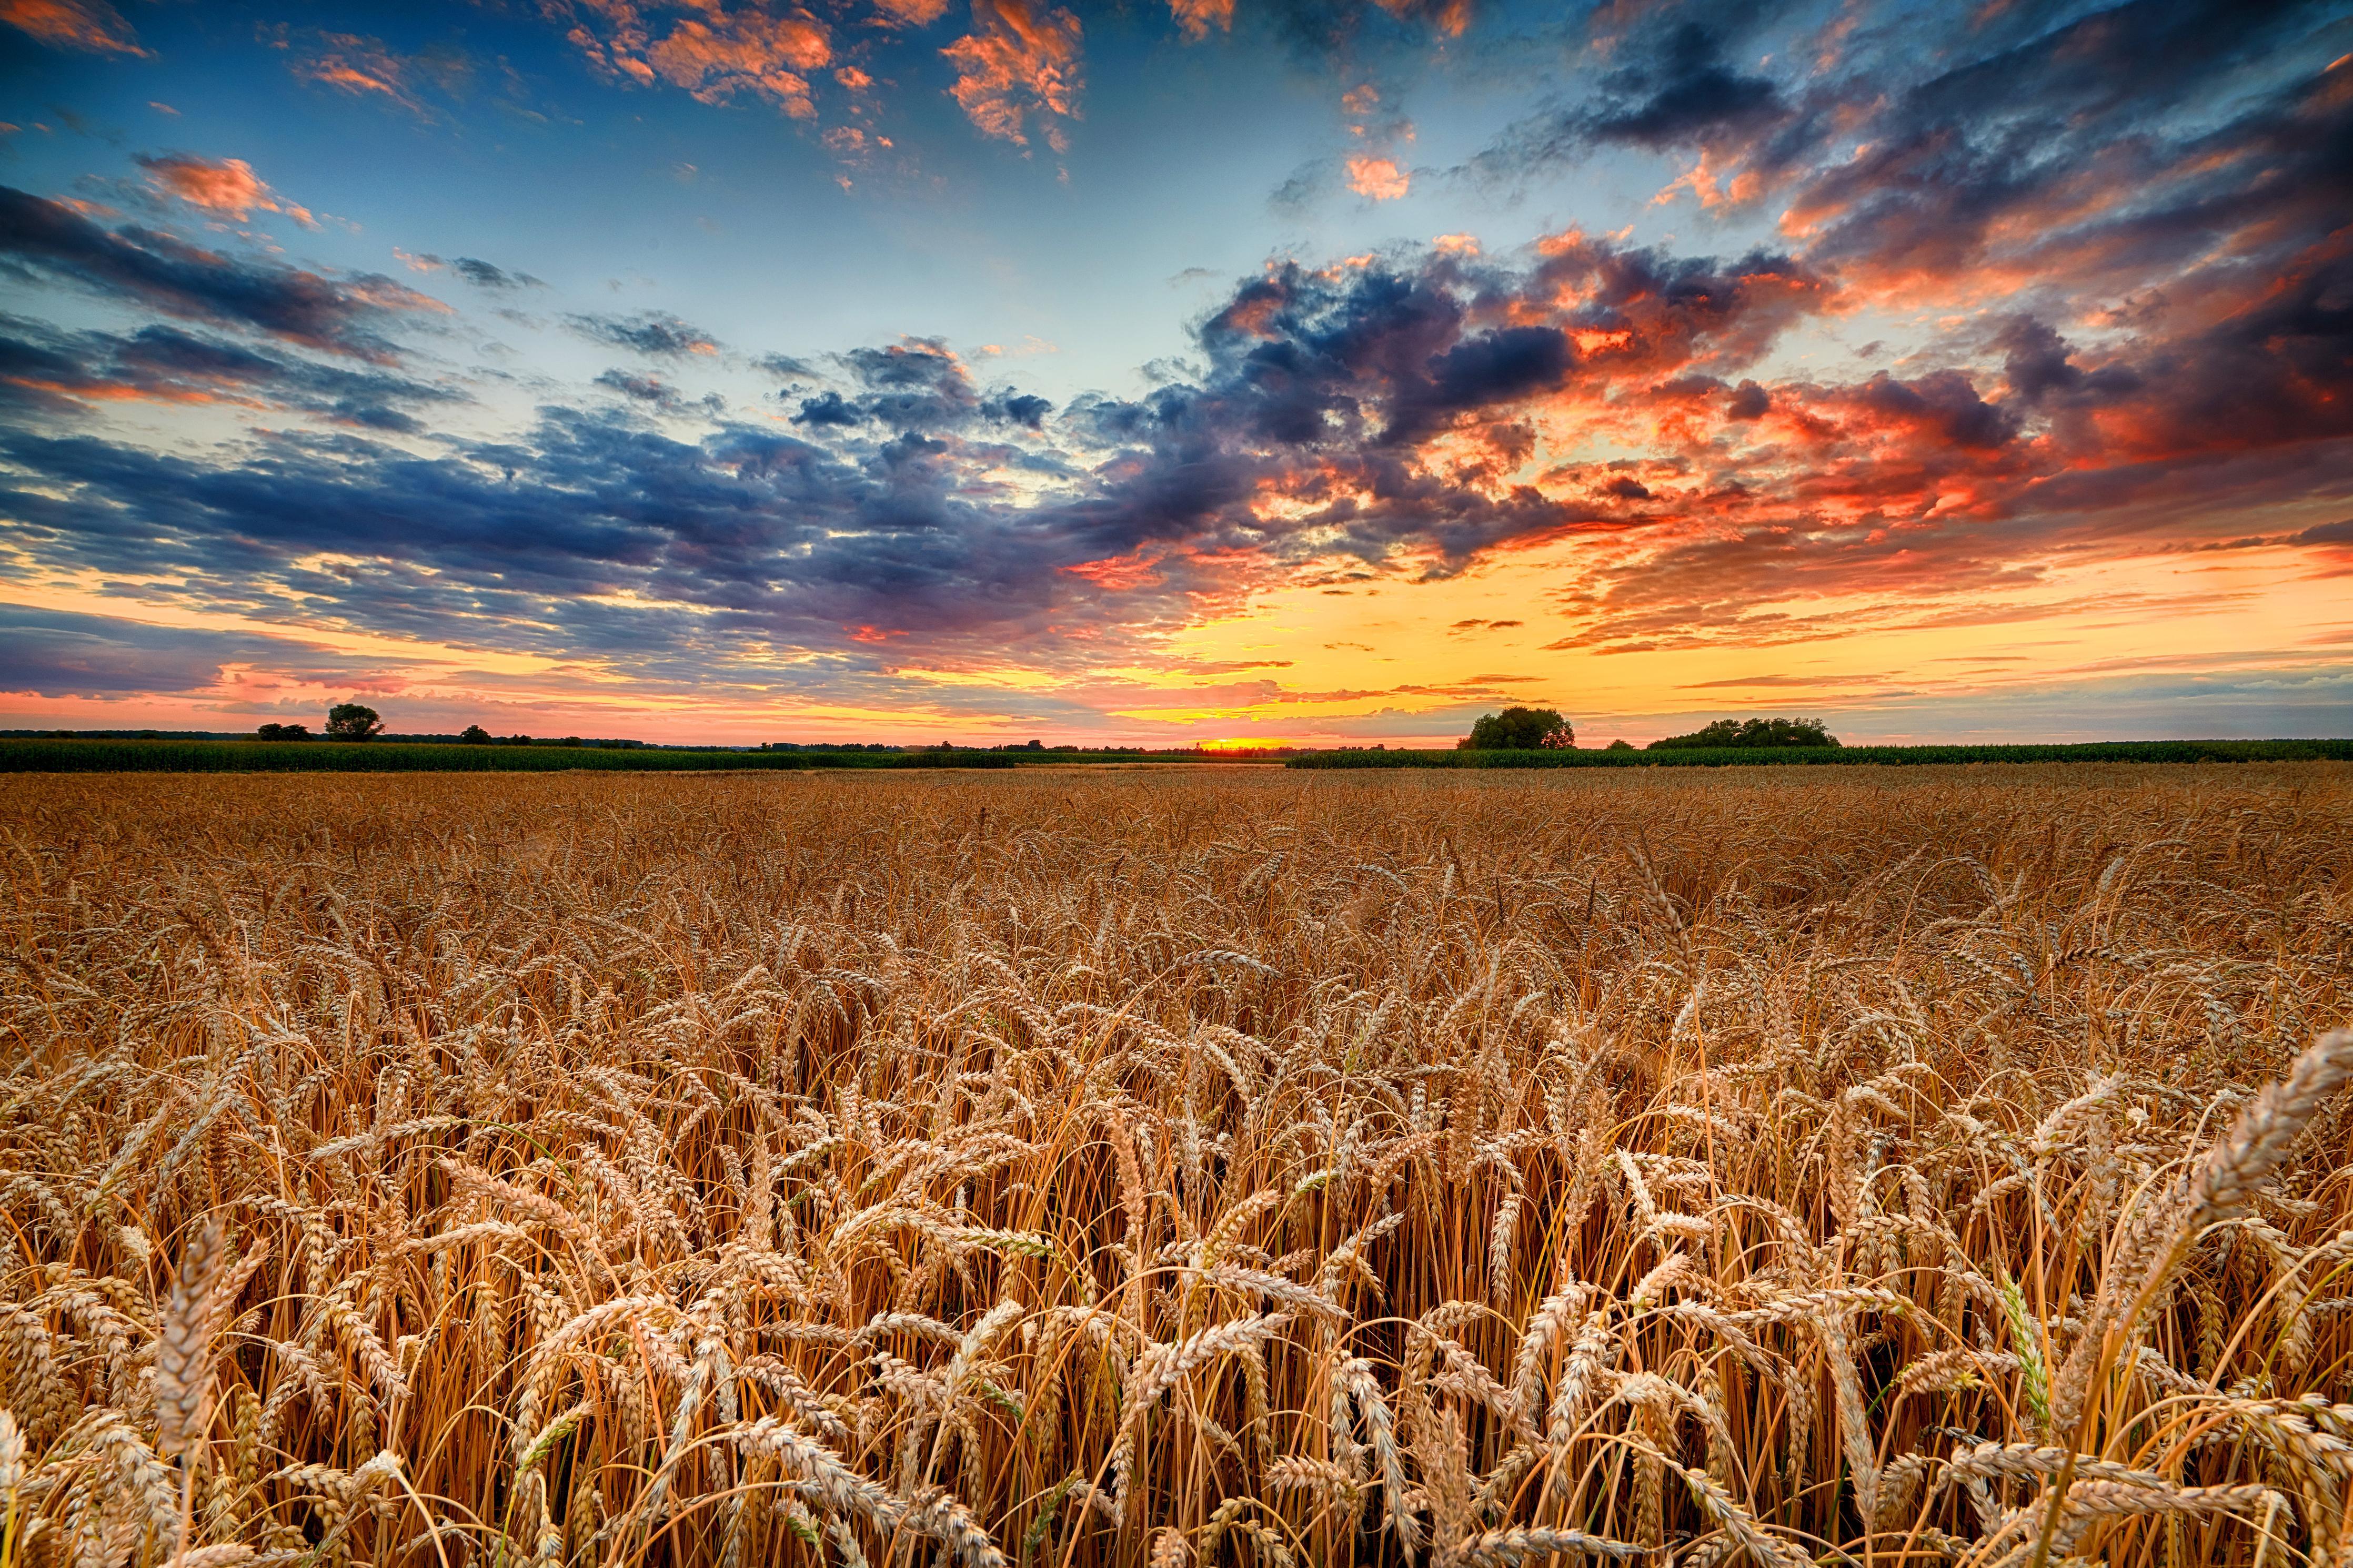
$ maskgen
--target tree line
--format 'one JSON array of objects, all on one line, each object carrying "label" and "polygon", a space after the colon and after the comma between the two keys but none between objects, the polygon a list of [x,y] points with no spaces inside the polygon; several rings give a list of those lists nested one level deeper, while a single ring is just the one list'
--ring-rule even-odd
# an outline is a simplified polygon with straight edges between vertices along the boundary
[{"label": "tree line", "polygon": [[[1694,732],[1654,740],[1646,750],[1836,747],[1842,743],[1818,720],[1755,717],[1746,720],[1718,720]],[[1513,706],[1475,720],[1470,733],[1456,743],[1458,751],[1521,751],[1564,750],[1575,748],[1575,727],[1556,710]],[[1635,748],[1621,740],[1612,742],[1606,750],[1630,751]]]}]

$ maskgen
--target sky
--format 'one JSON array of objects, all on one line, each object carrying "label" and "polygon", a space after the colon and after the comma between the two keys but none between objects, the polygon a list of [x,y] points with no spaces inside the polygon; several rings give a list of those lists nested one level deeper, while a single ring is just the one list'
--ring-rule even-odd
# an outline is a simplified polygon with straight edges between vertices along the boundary
[{"label": "sky", "polygon": [[1819,717],[1853,742],[2353,735],[2353,9],[2245,0],[1510,4],[1489,0],[506,0],[373,6],[210,0],[0,0],[0,727],[240,731],[364,700],[394,729],[719,742],[1440,744],[1502,705],[1556,707],[1592,745],[1757,713]]}]

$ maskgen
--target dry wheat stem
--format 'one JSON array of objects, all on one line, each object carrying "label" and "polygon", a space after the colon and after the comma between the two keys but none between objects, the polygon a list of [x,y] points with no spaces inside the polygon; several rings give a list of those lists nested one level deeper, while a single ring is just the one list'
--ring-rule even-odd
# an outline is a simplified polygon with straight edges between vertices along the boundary
[{"label": "dry wheat stem", "polygon": [[22,778],[0,804],[0,1567],[744,1568],[754,1563],[1751,1563],[2096,1558],[2167,1568],[2353,1563],[2353,1313],[2343,1310],[2352,1231],[2353,781],[2334,764],[1543,777],[1072,772],[996,776]]}]

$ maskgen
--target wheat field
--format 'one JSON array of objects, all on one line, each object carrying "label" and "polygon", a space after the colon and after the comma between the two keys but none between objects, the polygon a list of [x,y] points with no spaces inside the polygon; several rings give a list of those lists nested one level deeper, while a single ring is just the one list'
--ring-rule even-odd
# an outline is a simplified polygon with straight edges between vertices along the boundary
[{"label": "wheat field", "polygon": [[16,776],[0,805],[7,882],[0,953],[0,1568],[678,1564],[1871,1563],[2353,1564],[2353,770],[2317,764],[1520,775],[1064,771],[1006,776]]}]

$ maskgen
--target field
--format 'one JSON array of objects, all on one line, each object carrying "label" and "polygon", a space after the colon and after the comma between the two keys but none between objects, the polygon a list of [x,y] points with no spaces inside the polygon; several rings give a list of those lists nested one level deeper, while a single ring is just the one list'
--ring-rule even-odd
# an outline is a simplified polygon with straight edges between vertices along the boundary
[{"label": "field", "polygon": [[892,1563],[1912,1563],[2347,1564],[2353,1444],[2353,790],[2340,763],[1714,772],[16,776],[0,803],[7,884],[0,943],[1,1567]]}]

